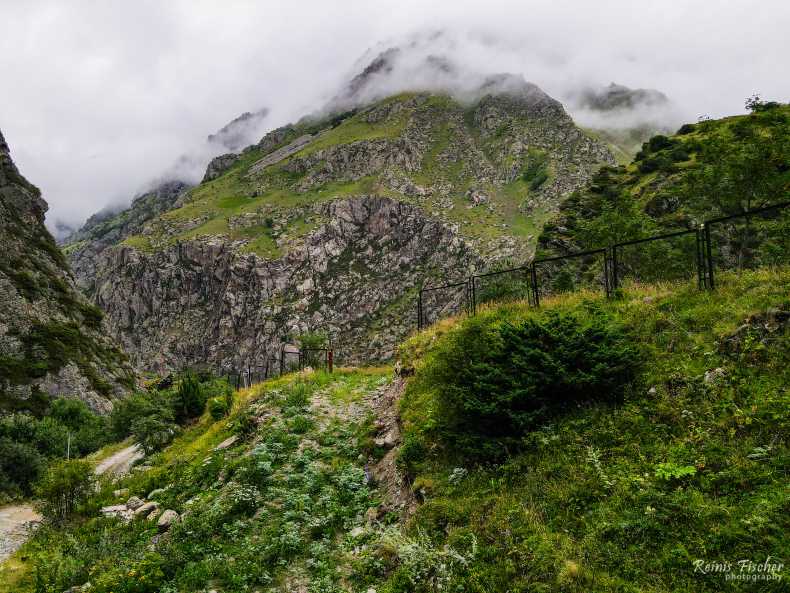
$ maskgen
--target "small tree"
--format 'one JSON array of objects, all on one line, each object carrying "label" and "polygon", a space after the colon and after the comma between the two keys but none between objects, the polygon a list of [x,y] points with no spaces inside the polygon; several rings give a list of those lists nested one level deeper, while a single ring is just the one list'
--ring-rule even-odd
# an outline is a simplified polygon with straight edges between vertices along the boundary
[{"label": "small tree", "polygon": [[62,521],[68,519],[87,499],[93,489],[95,478],[91,464],[81,460],[64,460],[55,463],[50,466],[37,486],[36,493],[41,501],[41,509],[44,515],[54,521]]},{"label": "small tree", "polygon": [[166,414],[136,418],[132,424],[132,433],[136,440],[147,454],[151,454],[162,449],[172,441],[175,435],[177,427]]},{"label": "small tree", "polygon": [[[148,394],[139,393],[134,394],[115,403],[109,421],[112,434],[117,439],[123,439],[131,434],[133,422],[138,418],[159,415],[163,408],[170,410],[170,402],[161,397],[158,403]],[[172,420],[172,411],[170,415]]]},{"label": "small tree", "polygon": [[202,414],[205,408],[206,401],[206,397],[196,376],[188,371],[182,378],[176,394],[175,410],[178,422],[183,422],[189,419],[194,418]]}]

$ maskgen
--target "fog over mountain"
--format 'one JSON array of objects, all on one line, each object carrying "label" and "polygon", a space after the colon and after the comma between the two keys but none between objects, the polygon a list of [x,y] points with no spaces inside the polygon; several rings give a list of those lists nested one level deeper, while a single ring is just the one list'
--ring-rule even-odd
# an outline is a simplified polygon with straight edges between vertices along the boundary
[{"label": "fog over mountain", "polygon": [[[579,123],[593,127],[627,125],[647,119],[670,126],[705,115],[716,116],[743,112],[743,98],[757,92],[770,99],[787,100],[790,96],[790,77],[782,76],[790,46],[786,33],[790,20],[790,6],[780,1],[767,2],[759,12],[749,2],[691,3],[604,1],[594,3],[493,1],[489,2],[347,2],[342,6],[314,1],[283,3],[135,2],[1,2],[0,121],[21,171],[39,184],[51,207],[46,223],[55,231],[58,223],[75,226],[100,209],[128,204],[132,197],[163,178],[199,182],[209,158],[258,140],[265,131],[326,107],[337,107],[404,89],[441,88],[460,95],[496,72],[519,74],[563,102]],[[368,79],[348,84],[380,55],[386,56],[381,70],[369,72]],[[611,83],[643,91],[621,104]],[[251,113],[220,138],[207,139],[243,113]]]}]

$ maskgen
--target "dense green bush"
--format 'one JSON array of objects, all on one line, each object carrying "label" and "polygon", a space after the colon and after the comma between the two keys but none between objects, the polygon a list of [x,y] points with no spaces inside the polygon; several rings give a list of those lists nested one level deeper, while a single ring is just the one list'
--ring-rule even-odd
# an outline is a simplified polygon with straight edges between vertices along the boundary
[{"label": "dense green bush", "polygon": [[172,420],[172,414],[169,409],[165,408],[154,415],[148,416],[144,416],[137,418],[132,422],[131,431],[135,439],[142,447],[147,454],[153,453],[162,449],[172,441],[177,431],[177,427]]},{"label": "dense green bush", "polygon": [[115,439],[121,440],[132,434],[132,424],[138,418],[154,416],[158,415],[162,409],[166,408],[172,410],[171,404],[163,397],[155,397],[146,393],[137,393],[115,403],[113,410],[110,415],[110,428]]},{"label": "dense green bush", "polygon": [[44,464],[44,459],[36,449],[30,445],[4,437],[0,437],[0,493],[21,494],[29,495],[33,484],[39,477]]},{"label": "dense green bush", "polygon": [[50,465],[36,488],[36,493],[41,502],[41,510],[46,517],[56,521],[64,520],[70,517],[87,499],[93,490],[95,478],[92,465],[88,462],[80,460],[64,460]]},{"label": "dense green bush", "polygon": [[516,324],[488,315],[468,320],[436,349],[417,379],[432,388],[436,396],[445,437],[467,454],[490,456],[517,442],[526,431],[581,402],[614,400],[632,378],[637,365],[638,355],[623,327],[614,319],[597,307],[590,306],[583,312],[546,311],[535,314]]},{"label": "dense green bush", "polygon": [[207,398],[207,394],[203,390],[200,382],[196,376],[188,371],[182,378],[178,386],[175,397],[175,410],[176,418],[179,422],[183,422],[201,415],[205,408]]},{"label": "dense green bush", "polygon": [[228,413],[229,409],[227,404],[227,400],[223,397],[216,397],[209,400],[208,407],[209,413],[213,420],[219,420],[222,418]]}]

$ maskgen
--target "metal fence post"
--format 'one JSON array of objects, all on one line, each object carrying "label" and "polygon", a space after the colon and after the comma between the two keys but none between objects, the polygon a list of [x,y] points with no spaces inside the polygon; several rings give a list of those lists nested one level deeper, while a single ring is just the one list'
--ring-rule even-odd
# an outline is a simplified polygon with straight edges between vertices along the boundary
[{"label": "metal fence post", "polygon": [[285,352],[285,346],[284,343],[281,347],[280,366],[280,375],[284,374]]},{"label": "metal fence post", "polygon": [[611,297],[609,272],[610,274],[609,265],[609,256],[608,249],[605,249],[604,252],[604,287],[605,295],[607,299]]},{"label": "metal fence post", "polygon": [[703,290],[705,286],[705,274],[703,269],[704,261],[704,257],[702,251],[702,244],[701,240],[700,227],[695,228],[696,263],[698,282],[698,289]]},{"label": "metal fence post", "polygon": [[533,295],[534,301],[534,305],[536,308],[540,306],[539,293],[537,281],[536,265],[534,261],[531,268],[532,280]]},{"label": "metal fence post", "polygon": [[715,287],[712,255],[711,240],[710,226],[707,222],[705,225],[705,247],[707,258],[708,284],[708,289],[712,291]]},{"label": "metal fence post", "polygon": [[476,315],[476,278],[473,274],[470,278],[471,287],[472,309],[472,316]]},{"label": "metal fence post", "polygon": [[616,244],[611,247],[612,256],[611,259],[611,264],[612,268],[611,272],[612,284],[612,289],[617,291],[619,284],[618,269],[617,246]]},{"label": "metal fence post", "polygon": [[417,316],[418,330],[423,330],[423,304],[422,299],[423,291],[422,286],[419,291],[418,297]]},{"label": "metal fence post", "polygon": [[330,374],[333,373],[333,365],[334,361],[333,360],[334,356],[333,349],[332,351],[331,349],[327,351],[327,361],[328,371]]}]

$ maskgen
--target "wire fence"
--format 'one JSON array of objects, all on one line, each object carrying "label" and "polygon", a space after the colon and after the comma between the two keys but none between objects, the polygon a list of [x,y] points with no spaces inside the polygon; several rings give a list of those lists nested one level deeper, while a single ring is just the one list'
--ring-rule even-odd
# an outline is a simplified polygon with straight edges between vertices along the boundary
[{"label": "wire fence", "polygon": [[216,376],[226,379],[228,383],[236,389],[249,387],[257,383],[289,373],[302,370],[306,368],[323,369],[332,374],[334,367],[334,350],[330,348],[312,348],[298,349],[292,346],[284,345],[277,355],[267,356],[262,360],[258,359],[245,365],[239,365],[241,368],[226,368],[222,367],[216,372]]},{"label": "wire fence", "polygon": [[473,306],[468,279],[463,281],[430,287],[423,287],[420,291],[418,297],[418,311],[417,326],[421,328],[432,324],[440,319],[458,314],[462,312],[469,312]]},{"label": "wire fence", "polygon": [[696,276],[699,290],[715,289],[715,276],[718,270],[727,269],[743,270],[768,265],[790,264],[790,201],[749,210],[738,214],[711,219],[696,228],[630,240],[595,249],[534,260],[526,265],[469,276],[466,280],[420,289],[417,301],[417,325],[419,330],[443,318],[464,313],[475,316],[479,305],[490,302],[527,301],[530,306],[538,307],[542,298],[556,294],[591,288],[599,290],[608,298],[626,282],[647,283],[662,281],[686,281]]},{"label": "wire fence", "polygon": [[619,243],[611,246],[611,260],[612,286],[615,290],[626,280],[645,283],[660,281],[676,281],[687,280],[696,274],[700,288],[704,288],[704,255],[701,230],[698,228]]}]

